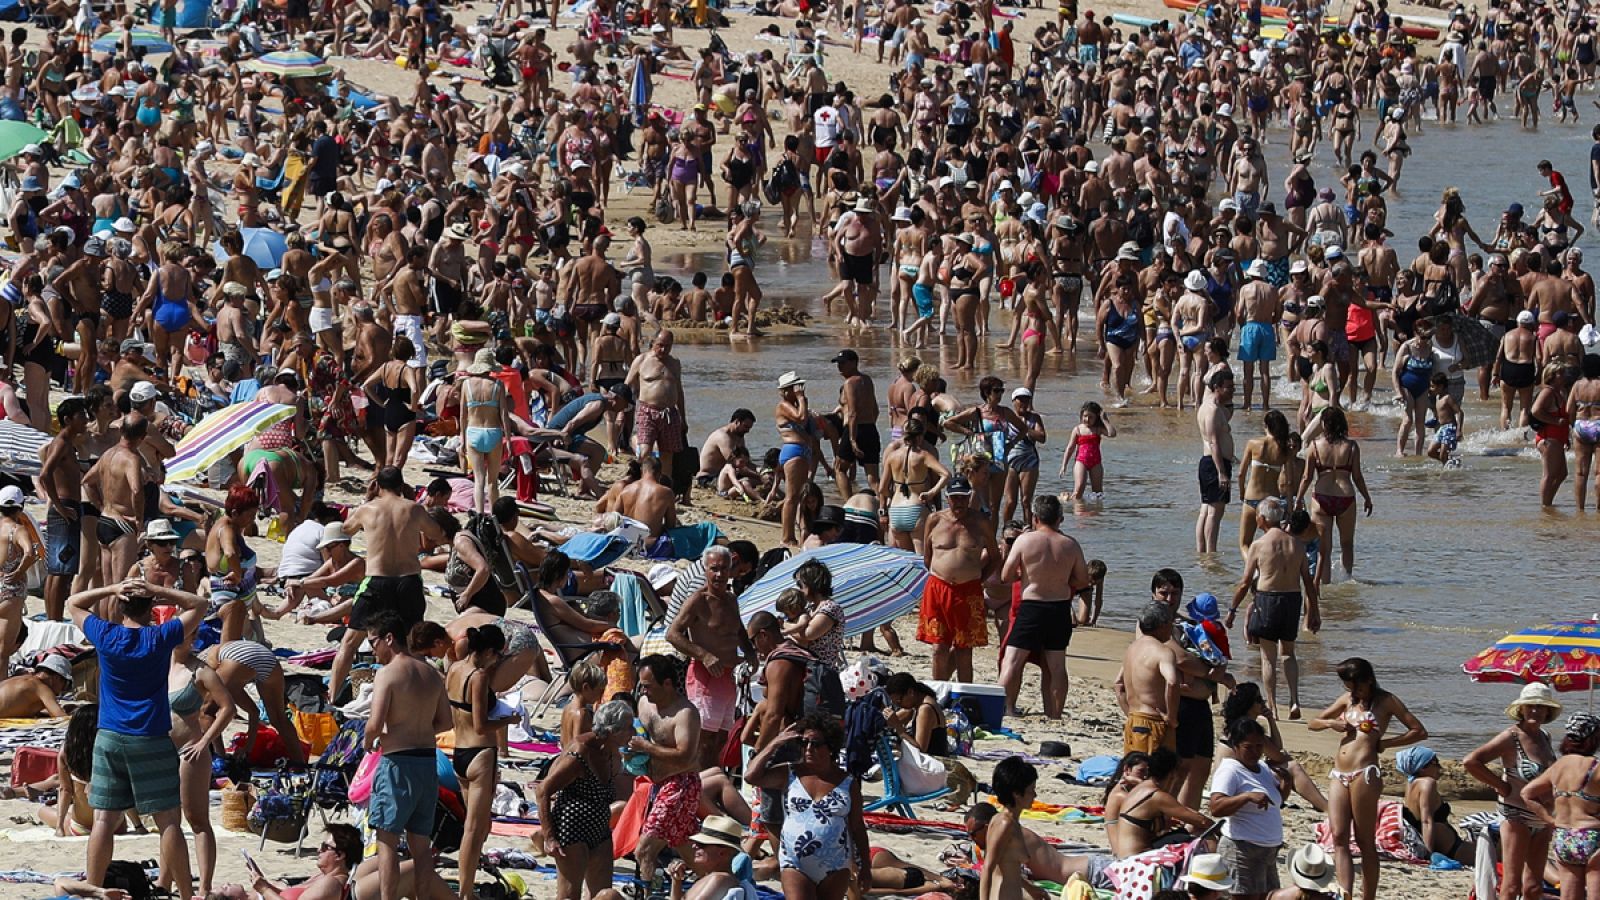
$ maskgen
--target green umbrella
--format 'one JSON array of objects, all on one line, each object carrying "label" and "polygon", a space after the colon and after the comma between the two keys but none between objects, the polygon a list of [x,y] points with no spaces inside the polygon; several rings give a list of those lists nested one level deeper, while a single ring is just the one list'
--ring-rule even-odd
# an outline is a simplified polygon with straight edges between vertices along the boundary
[{"label": "green umbrella", "polygon": [[49,137],[47,132],[27,122],[6,120],[0,122],[0,161],[9,160],[19,155],[24,147],[30,144],[42,143]]}]

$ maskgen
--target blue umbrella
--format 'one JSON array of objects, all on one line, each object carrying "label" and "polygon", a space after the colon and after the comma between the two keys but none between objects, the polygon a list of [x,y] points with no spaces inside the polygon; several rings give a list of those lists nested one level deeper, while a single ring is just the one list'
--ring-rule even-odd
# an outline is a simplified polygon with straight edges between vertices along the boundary
[{"label": "blue umbrella", "polygon": [[[243,253],[265,269],[280,268],[281,260],[287,249],[285,236],[269,228],[253,228],[241,227],[239,231],[243,238]],[[213,255],[220,262],[226,261],[228,254],[216,241],[213,245]]]},{"label": "blue umbrella", "polygon": [[635,125],[641,128],[644,124],[649,110],[650,87],[645,65],[636,58],[633,71],[630,89],[630,101],[632,108],[632,119]]},{"label": "blue umbrella", "polygon": [[[158,31],[142,27],[131,30],[132,46],[137,49],[142,49],[149,53],[166,53],[174,50],[173,45],[165,40]],[[125,31],[115,30],[92,42],[91,46],[94,51],[105,53],[119,51]]]},{"label": "blue umbrella", "polygon": [[928,573],[921,556],[910,551],[878,545],[841,543],[803,552],[774,567],[739,597],[740,615],[746,621],[758,611],[773,611],[778,593],[795,586],[792,574],[807,562],[815,559],[826,565],[832,575],[833,599],[843,607],[846,615],[845,635],[852,636],[867,632],[913,609],[920,603]]}]

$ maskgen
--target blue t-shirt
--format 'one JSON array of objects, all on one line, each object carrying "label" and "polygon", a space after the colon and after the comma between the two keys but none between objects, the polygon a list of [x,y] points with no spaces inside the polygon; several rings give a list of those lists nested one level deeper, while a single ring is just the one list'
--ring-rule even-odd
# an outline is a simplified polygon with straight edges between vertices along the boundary
[{"label": "blue t-shirt", "polygon": [[171,727],[167,688],[171,654],[184,638],[183,624],[175,618],[159,626],[130,628],[89,615],[84,624],[84,632],[96,649],[100,667],[99,700],[99,727],[125,736],[168,736]]},{"label": "blue t-shirt", "polygon": [[[568,423],[578,417],[587,406],[597,400],[605,401],[605,397],[600,392],[585,394],[574,399],[565,405],[550,418],[546,427],[555,430],[564,429]],[[579,436],[586,435],[591,429],[604,420],[603,416],[574,433]]]}]

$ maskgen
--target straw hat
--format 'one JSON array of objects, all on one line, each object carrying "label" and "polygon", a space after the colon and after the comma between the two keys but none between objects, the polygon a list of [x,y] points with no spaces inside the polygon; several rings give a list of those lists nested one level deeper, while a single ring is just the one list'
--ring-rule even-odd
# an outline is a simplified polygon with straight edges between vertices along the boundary
[{"label": "straw hat", "polygon": [[468,375],[481,376],[490,374],[496,367],[495,351],[488,348],[477,350],[473,362],[467,368]]},{"label": "straw hat", "polygon": [[792,370],[781,375],[777,382],[777,388],[781,391],[791,387],[802,386],[805,384],[805,380]]},{"label": "straw hat", "polygon": [[170,520],[164,518],[152,519],[147,525],[143,537],[146,542],[176,542],[180,539]]},{"label": "straw hat", "polygon": [[450,226],[444,230],[443,237],[448,240],[465,241],[470,238],[470,233],[465,225],[459,224],[455,224]]},{"label": "straw hat", "polygon": [[741,849],[740,840],[743,835],[744,828],[738,821],[726,816],[711,816],[704,820],[699,831],[689,837],[690,841],[701,845],[722,847],[736,851]]},{"label": "straw hat", "polygon": [[324,549],[333,544],[340,543],[349,543],[353,539],[344,532],[342,523],[336,521],[324,525],[321,537],[317,545],[317,549]]},{"label": "straw hat", "polygon": [[1547,684],[1534,682],[1524,686],[1515,701],[1506,707],[1505,713],[1514,721],[1522,719],[1521,708],[1525,706],[1544,706],[1552,709],[1551,719],[1553,720],[1563,709],[1563,705],[1556,699],[1553,691]]},{"label": "straw hat", "polygon": [[1336,879],[1336,872],[1329,854],[1319,844],[1310,843],[1303,846],[1292,855],[1290,871],[1291,879],[1296,887],[1306,890],[1327,892],[1332,889]]},{"label": "straw hat", "polygon": [[1215,890],[1228,891],[1233,887],[1234,883],[1230,870],[1225,860],[1220,854],[1206,853],[1194,856],[1188,873],[1179,883],[1187,885],[1198,885]]}]

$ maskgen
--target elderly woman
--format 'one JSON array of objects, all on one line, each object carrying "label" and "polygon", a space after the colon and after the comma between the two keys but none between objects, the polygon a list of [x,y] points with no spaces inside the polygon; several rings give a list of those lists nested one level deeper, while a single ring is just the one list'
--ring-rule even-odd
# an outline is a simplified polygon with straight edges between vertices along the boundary
[{"label": "elderly woman", "polygon": [[[1542,886],[1545,862],[1549,854],[1551,835],[1543,820],[1520,802],[1522,789],[1556,762],[1556,753],[1545,727],[1563,710],[1550,687],[1541,683],[1526,684],[1516,700],[1505,709],[1513,724],[1463,758],[1463,768],[1474,778],[1494,789],[1501,818],[1502,857],[1506,876],[1502,881],[1501,900],[1510,900],[1520,892],[1524,896],[1538,896]],[[1499,762],[1503,773],[1497,776],[1489,764]],[[1438,851],[1455,856],[1447,847]]]},{"label": "elderly woman", "polygon": [[1268,739],[1264,729],[1254,719],[1242,718],[1229,724],[1227,738],[1234,755],[1218,763],[1212,778],[1208,804],[1212,815],[1225,821],[1217,850],[1227,862],[1234,877],[1233,897],[1260,900],[1279,888],[1277,853],[1283,842],[1282,792],[1277,776],[1264,759]]},{"label": "elderly woman", "polygon": [[1570,716],[1566,724],[1567,732],[1561,745],[1562,757],[1522,789],[1521,799],[1543,821],[1555,827],[1552,844],[1556,861],[1563,874],[1561,881],[1561,900],[1600,897],[1600,780],[1596,777],[1600,762],[1594,755],[1600,747],[1600,718],[1583,713]]},{"label": "elderly woman", "polygon": [[[1311,731],[1333,731],[1341,737],[1330,776],[1329,819],[1335,845],[1336,863],[1340,884],[1346,896],[1353,896],[1354,864],[1350,848],[1352,834],[1361,852],[1362,900],[1376,899],[1380,872],[1376,843],[1378,804],[1382,791],[1382,774],[1377,764],[1380,751],[1422,742],[1428,732],[1397,696],[1381,688],[1370,663],[1361,657],[1342,660],[1336,670],[1346,692],[1308,725]],[[1397,720],[1407,728],[1400,736],[1385,738],[1391,724]]]},{"label": "elderly woman", "polygon": [[[869,839],[862,816],[863,804],[860,782],[838,765],[837,758],[844,745],[844,730],[836,717],[818,713],[804,716],[753,757],[745,778],[749,784],[782,794],[786,811],[780,837],[780,874],[784,894],[791,900],[843,900],[852,882],[851,868],[866,874],[871,869]],[[798,745],[799,761],[790,763],[776,762],[778,751],[792,752]]]},{"label": "elderly woman", "polygon": [[[1440,854],[1467,865],[1472,865],[1475,857],[1474,842],[1464,839],[1450,823],[1451,808],[1441,797],[1438,782],[1442,769],[1436,752],[1424,746],[1403,749],[1395,757],[1396,768],[1408,778],[1402,809],[1402,835],[1414,854],[1421,858],[1429,858],[1434,854]],[[1506,877],[1502,879],[1502,896],[1515,897],[1520,893],[1519,882],[1512,876],[1515,872],[1508,853],[1504,856]],[[1502,825],[1502,838],[1506,833],[1508,819]],[[1544,856],[1540,856],[1538,865],[1542,873]]]},{"label": "elderly woman", "polygon": [[591,732],[580,735],[554,762],[536,790],[541,842],[546,852],[554,856],[557,872],[557,900],[579,900],[586,890],[591,897],[611,887],[613,862],[610,805],[614,798],[613,785],[621,765],[620,749],[633,735],[633,711],[624,701],[614,700],[597,708]]},{"label": "elderly woman", "polygon": [[1546,363],[1543,371],[1542,384],[1527,414],[1528,423],[1533,427],[1536,445],[1542,460],[1542,476],[1540,480],[1540,497],[1543,508],[1552,506],[1557,492],[1569,473],[1566,455],[1571,436],[1571,415],[1568,410],[1567,393],[1572,381],[1571,372],[1561,361]]}]

